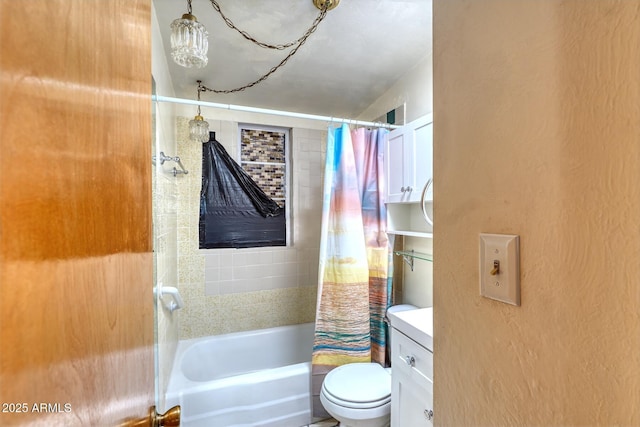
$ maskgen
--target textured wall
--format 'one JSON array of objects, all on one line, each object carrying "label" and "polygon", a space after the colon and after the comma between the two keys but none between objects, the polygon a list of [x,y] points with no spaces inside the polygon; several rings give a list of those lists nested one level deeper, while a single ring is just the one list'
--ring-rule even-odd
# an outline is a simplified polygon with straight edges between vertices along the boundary
[{"label": "textured wall", "polygon": [[[435,179],[437,187],[434,281],[435,347],[435,418],[437,425],[640,425],[640,1],[475,1],[449,0],[434,2],[434,53]],[[478,293],[478,233],[512,233],[521,235],[522,307],[516,307],[481,298]]]}]

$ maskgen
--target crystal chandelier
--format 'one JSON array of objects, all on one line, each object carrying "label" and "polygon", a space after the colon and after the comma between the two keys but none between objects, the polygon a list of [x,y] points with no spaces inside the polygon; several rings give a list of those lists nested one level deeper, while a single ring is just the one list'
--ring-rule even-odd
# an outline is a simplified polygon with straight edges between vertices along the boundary
[{"label": "crystal chandelier", "polygon": [[202,68],[206,66],[208,62],[207,54],[208,50],[208,33],[204,26],[198,22],[196,18],[192,13],[192,9],[191,0],[188,0],[188,13],[182,15],[182,17],[173,21],[171,25],[171,54],[175,62],[180,65],[187,68]]},{"label": "crystal chandelier", "polygon": [[[197,142],[205,142],[209,141],[210,137],[209,132],[209,123],[205,121],[201,113],[201,109],[199,104],[197,110],[197,114],[193,119],[189,121],[189,130],[190,140]],[[200,102],[200,94],[202,90],[201,80],[198,80],[197,98]]]}]

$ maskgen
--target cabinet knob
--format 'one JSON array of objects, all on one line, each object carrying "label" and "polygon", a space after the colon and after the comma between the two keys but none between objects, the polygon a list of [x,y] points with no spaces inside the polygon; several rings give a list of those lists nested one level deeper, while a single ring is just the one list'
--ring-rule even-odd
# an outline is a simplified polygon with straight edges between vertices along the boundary
[{"label": "cabinet knob", "polygon": [[406,189],[407,192],[411,192],[413,190],[411,186],[407,186]]},{"label": "cabinet knob", "polygon": [[424,410],[424,415],[427,420],[431,421],[433,418],[433,410],[427,409]]},{"label": "cabinet knob", "polygon": [[414,356],[406,356],[405,359],[405,361],[409,366],[414,367],[415,365],[415,360]]},{"label": "cabinet knob", "polygon": [[402,188],[401,186],[401,192],[403,192],[403,194],[406,190],[407,189],[403,186]]}]

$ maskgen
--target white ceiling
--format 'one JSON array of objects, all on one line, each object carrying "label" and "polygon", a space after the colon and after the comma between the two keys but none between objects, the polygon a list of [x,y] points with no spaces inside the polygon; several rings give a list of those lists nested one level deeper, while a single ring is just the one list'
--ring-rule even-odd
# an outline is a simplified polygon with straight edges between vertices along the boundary
[{"label": "white ceiling", "polygon": [[[431,0],[342,0],[336,8],[330,11],[304,45],[282,68],[261,83],[242,92],[221,95],[208,92],[202,95],[203,100],[220,103],[241,105],[339,117],[357,117],[411,68],[431,52]],[[232,89],[254,81],[280,62],[290,52],[259,48],[245,39],[227,26],[208,0],[192,0],[193,13],[209,32],[209,63],[204,69],[187,69],[174,64],[170,54],[170,23],[187,11],[187,0],[153,0],[160,27],[172,81],[177,97],[196,99],[196,80],[202,80],[206,86],[217,89]],[[217,0],[224,14],[240,28],[261,41],[273,44],[289,42],[302,36],[319,12],[311,0]]]}]

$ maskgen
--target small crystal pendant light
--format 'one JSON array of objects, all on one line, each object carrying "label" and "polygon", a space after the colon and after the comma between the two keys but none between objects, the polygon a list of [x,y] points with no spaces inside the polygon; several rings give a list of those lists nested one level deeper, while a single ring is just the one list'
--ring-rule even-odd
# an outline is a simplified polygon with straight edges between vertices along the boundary
[{"label": "small crystal pendant light", "polygon": [[[189,128],[190,140],[197,142],[208,142],[210,137],[209,132],[209,123],[205,121],[201,113],[201,109],[199,104],[197,110],[197,114],[193,119],[189,121]],[[198,80],[198,85],[197,98],[200,102],[201,82]]]},{"label": "small crystal pendant light", "polygon": [[182,15],[180,19],[174,20],[171,24],[171,47],[172,51],[171,54],[175,62],[180,65],[187,68],[202,68],[206,66],[208,62],[207,54],[208,50],[208,33],[204,26],[197,21],[196,17],[192,13],[191,0],[188,0],[188,13]]},{"label": "small crystal pendant light", "polygon": [[204,121],[203,117],[198,114],[189,123],[190,139],[195,142],[207,142],[209,139],[209,126],[208,122]]}]

